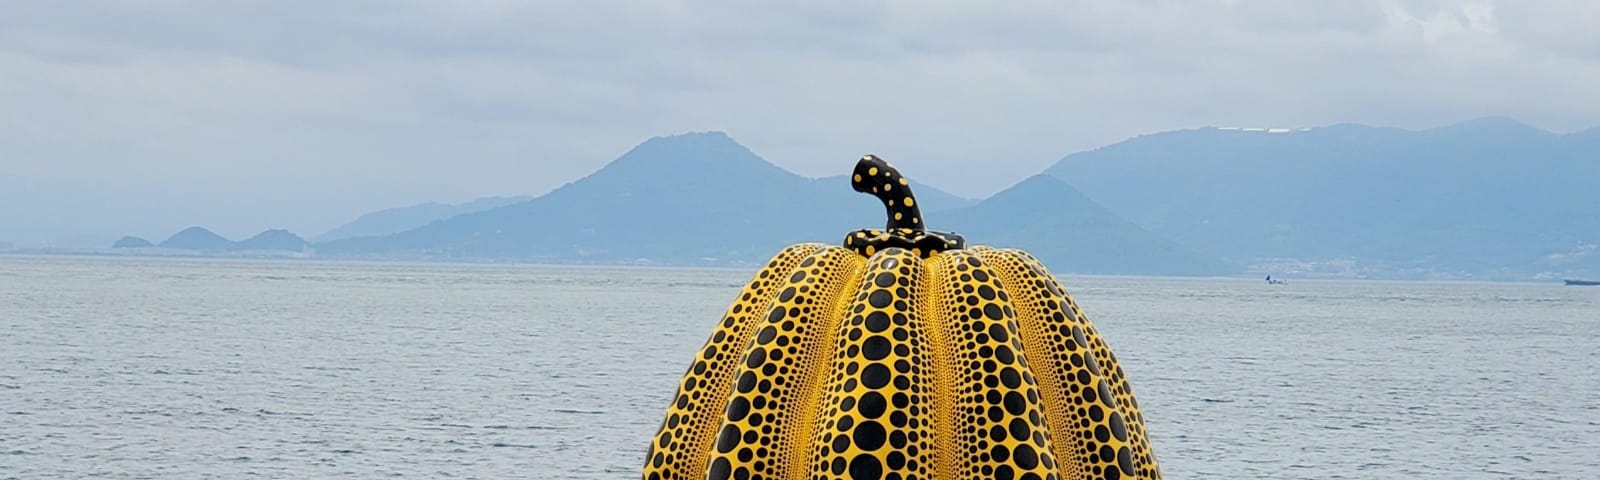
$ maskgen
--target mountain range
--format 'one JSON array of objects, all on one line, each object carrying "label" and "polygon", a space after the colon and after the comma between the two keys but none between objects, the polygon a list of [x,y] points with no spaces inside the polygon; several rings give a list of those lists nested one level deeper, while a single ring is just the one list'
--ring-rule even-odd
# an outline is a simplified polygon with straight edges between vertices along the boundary
[{"label": "mountain range", "polygon": [[1566,135],[1550,133],[1500,116],[1418,131],[1347,124],[1300,130],[1202,128],[1143,136],[1098,149],[1069,155],[1046,171],[1072,184],[1116,214],[1179,243],[1233,262],[1268,269],[1286,262],[1313,269],[1352,270],[1357,274],[1388,277],[1528,278],[1600,273],[1600,259],[1588,254],[1600,240],[1600,128]]},{"label": "mountain range", "polygon": [[973,206],[941,211],[934,218],[962,233],[975,243],[1025,249],[1055,270],[1076,273],[1162,275],[1218,275],[1237,271],[1235,267],[1213,256],[1205,255],[1142,228],[1102,207],[1065,182],[1047,175],[1036,175]]},{"label": "mountain range", "polygon": [[[1521,279],[1600,276],[1600,205],[1591,189],[1600,183],[1600,129],[1557,135],[1504,118],[1485,118],[1434,129],[1413,130],[1346,124],[1307,129],[1203,128],[1146,135],[1090,151],[1068,155],[1042,173],[983,200],[964,199],[924,184],[911,183],[931,229],[960,231],[974,244],[1024,247],[1059,272],[1173,275],[1261,274],[1391,278]],[[594,263],[729,264],[759,262],[784,245],[804,241],[835,243],[849,230],[883,225],[883,209],[874,198],[849,191],[848,177],[805,178],[771,164],[720,132],[707,132],[652,138],[595,172],[538,197],[491,197],[460,205],[422,204],[374,212],[318,237],[318,256]],[[228,240],[187,230],[161,243],[215,248]]]},{"label": "mountain range", "polygon": [[529,200],[533,198],[529,196],[497,196],[481,198],[460,204],[450,204],[431,202],[385,209],[365,214],[350,222],[315,237],[317,242],[326,242],[348,238],[367,236],[382,236],[416,228],[432,222],[468,213],[472,213]]},{"label": "mountain range", "polygon": [[[652,138],[595,173],[533,200],[457,216],[389,236],[354,238],[319,244],[319,254],[413,256],[433,258],[506,258],[532,261],[626,263],[635,262],[694,263],[759,262],[785,245],[803,241],[837,243],[850,230],[884,225],[883,209],[874,198],[850,191],[847,177],[804,178],[769,163],[722,133],[711,132]],[[1149,259],[1170,260],[1165,271],[1190,274],[1215,274],[1230,271],[1222,262],[1185,250],[1114,216],[1057,181],[1039,184],[1028,182],[983,202],[962,199],[923,184],[911,183],[932,228],[971,229],[975,232],[1014,232],[1026,227],[1053,238],[1043,246],[1043,258],[1088,258],[1100,250],[1079,247],[1103,240],[1084,231],[1110,235],[1127,254],[1060,268],[1066,271],[1101,273],[1157,273]],[[1006,228],[1010,207],[1042,211],[1028,216],[1028,223]],[[940,212],[950,212],[951,223],[942,226]]]}]

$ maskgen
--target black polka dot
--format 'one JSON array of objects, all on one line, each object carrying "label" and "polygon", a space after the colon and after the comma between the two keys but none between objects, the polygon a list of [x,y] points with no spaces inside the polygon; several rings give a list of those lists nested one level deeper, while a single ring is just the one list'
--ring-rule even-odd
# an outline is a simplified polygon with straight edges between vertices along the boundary
[{"label": "black polka dot", "polygon": [[994,340],[1000,342],[1005,342],[1009,340],[1009,336],[1005,327],[1003,324],[996,323],[991,325],[988,332],[990,337]]},{"label": "black polka dot", "polygon": [[1015,357],[1013,351],[1007,346],[1002,345],[995,348],[994,355],[999,362],[1008,364],[1015,362]]},{"label": "black polka dot", "polygon": [[885,398],[879,393],[875,391],[869,391],[862,395],[857,412],[867,419],[874,419],[878,418],[885,412],[887,405]]},{"label": "black polka dot", "polygon": [[872,336],[864,340],[862,345],[861,352],[864,357],[869,360],[879,360],[884,358],[891,352],[891,345],[889,340],[881,336]]},{"label": "black polka dot", "polygon": [[748,400],[741,396],[733,398],[729,403],[726,413],[726,417],[728,421],[737,422],[743,420],[749,412],[750,404]]},{"label": "black polka dot", "polygon": [[1004,403],[1007,412],[1013,415],[1022,415],[1026,404],[1022,395],[1014,391],[1005,394]]},{"label": "black polka dot", "polygon": [[1098,385],[1098,389],[1100,396],[1100,401],[1108,407],[1115,407],[1112,403],[1114,397],[1113,396],[1106,382],[1102,382]]},{"label": "black polka dot", "polygon": [[736,387],[739,392],[746,393],[752,392],[756,385],[756,377],[753,372],[745,371],[739,378]]},{"label": "black polka dot", "polygon": [[[888,453],[890,454],[886,456],[885,462],[886,466],[891,469],[898,469],[903,468],[906,464],[906,457],[904,453],[897,451]],[[897,478],[899,474],[895,473],[891,473],[891,478]]]},{"label": "black polka dot", "polygon": [[865,325],[867,329],[873,332],[881,332],[889,328],[890,321],[890,317],[883,312],[873,312],[865,318]]},{"label": "black polka dot", "polygon": [[1120,441],[1126,441],[1128,437],[1127,438],[1126,424],[1122,417],[1119,413],[1112,413],[1110,420],[1110,429],[1112,434]]},{"label": "black polka dot", "polygon": [[869,296],[869,304],[876,308],[883,308],[888,306],[892,301],[892,295],[886,290],[874,290]]},{"label": "black polka dot", "polygon": [[878,449],[886,442],[886,431],[882,424],[875,421],[869,420],[862,422],[856,426],[852,435],[855,445],[860,449],[869,451]]},{"label": "black polka dot", "polygon": [[1031,469],[1037,466],[1038,458],[1036,451],[1029,445],[1023,444],[1017,446],[1013,451],[1013,458],[1017,466],[1026,469]]},{"label": "black polka dot", "polygon": [[881,364],[872,364],[863,369],[861,375],[861,384],[868,388],[877,389],[887,385],[890,380],[890,372],[888,368]]},{"label": "black polka dot", "polygon": [[716,445],[718,452],[723,453],[729,453],[736,447],[740,439],[741,433],[736,425],[725,425],[719,435]]},{"label": "black polka dot", "polygon": [[996,480],[1014,480],[1014,469],[1008,465],[1000,465],[994,469],[993,478]]},{"label": "black polka dot", "polygon": [[880,480],[882,473],[882,464],[874,457],[867,454],[859,454],[850,462],[849,471],[852,480]]},{"label": "black polka dot", "polygon": [[991,449],[990,454],[991,460],[998,462],[1006,462],[1010,457],[1010,451],[1006,446],[998,444]]},{"label": "black polka dot", "polygon": [[1030,428],[1025,420],[1021,418],[1015,418],[1010,422],[1009,429],[1013,438],[1019,441],[1028,441],[1031,436],[1031,432]]},{"label": "black polka dot", "polygon": [[999,376],[1000,381],[1008,388],[1017,388],[1021,383],[1021,377],[1017,370],[1011,367],[1006,367],[1000,371]]},{"label": "black polka dot", "polygon": [[728,480],[731,470],[729,461],[725,458],[718,458],[712,462],[707,475],[707,480]]}]

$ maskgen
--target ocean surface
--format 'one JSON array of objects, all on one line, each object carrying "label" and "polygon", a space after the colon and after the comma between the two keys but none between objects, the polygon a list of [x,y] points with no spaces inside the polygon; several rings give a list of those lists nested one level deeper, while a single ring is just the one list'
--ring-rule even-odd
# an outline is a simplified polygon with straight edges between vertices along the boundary
[{"label": "ocean surface", "polygon": [[[27,256],[0,256],[0,479],[163,478],[474,478],[632,479],[687,361],[753,270],[719,270]],[[1063,281],[1121,358],[1143,407],[1163,473],[1169,479],[1600,478],[1600,289],[1530,284],[1302,281],[1273,287],[1254,280],[1066,276]]]}]

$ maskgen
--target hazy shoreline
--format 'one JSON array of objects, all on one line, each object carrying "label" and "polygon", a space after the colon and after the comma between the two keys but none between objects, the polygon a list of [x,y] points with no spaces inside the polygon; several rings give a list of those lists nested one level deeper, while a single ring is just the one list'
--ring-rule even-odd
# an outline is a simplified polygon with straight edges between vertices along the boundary
[{"label": "hazy shoreline", "polygon": [[[758,263],[742,264],[699,265],[676,263],[662,263],[646,264],[579,262],[563,263],[501,259],[441,258],[405,258],[399,257],[367,258],[332,256],[298,257],[265,255],[257,256],[237,254],[223,255],[197,254],[136,254],[88,250],[14,250],[0,252],[0,258],[48,257],[82,257],[107,259],[193,261],[224,263],[288,263],[342,265],[410,265],[443,267],[448,266],[489,266],[543,268],[645,270],[698,270],[728,272],[753,272]],[[1399,283],[1541,285],[1563,286],[1561,278],[1543,279],[1405,278],[1375,277],[1299,276],[1273,273],[1273,277],[1295,282],[1322,282]],[[1212,276],[1076,273],[1064,269],[1056,274],[1063,278],[1151,279],[1188,280],[1226,280],[1261,284],[1263,274],[1254,273]]]}]

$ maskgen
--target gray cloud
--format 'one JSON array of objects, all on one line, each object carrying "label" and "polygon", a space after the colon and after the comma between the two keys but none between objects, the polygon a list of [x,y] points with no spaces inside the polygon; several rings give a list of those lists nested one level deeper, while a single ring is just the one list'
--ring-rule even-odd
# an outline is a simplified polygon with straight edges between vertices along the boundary
[{"label": "gray cloud", "polygon": [[967,195],[984,195],[1040,170],[1064,154],[1159,130],[1210,125],[1309,126],[1349,121],[1422,128],[1485,115],[1508,115],[1562,132],[1599,124],[1600,79],[1600,6],[1584,1],[1274,1],[1016,2],[1003,7],[965,2],[793,2],[783,5],[696,1],[230,2],[150,0],[118,2],[24,2],[0,17],[0,185],[0,239],[26,237],[25,231],[135,232],[158,237],[194,222],[237,236],[274,226],[314,234],[364,210],[427,200],[461,200],[488,194],[541,193],[591,171],[646,137],[692,130],[724,129],[774,162],[807,175],[839,174],[858,153],[877,152],[936,185]]}]

